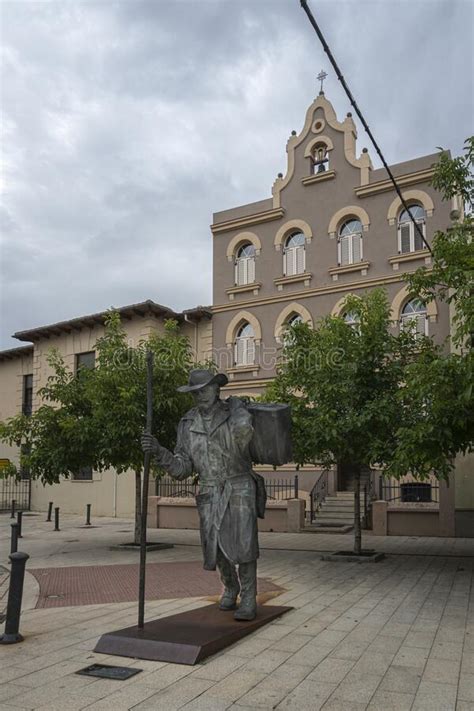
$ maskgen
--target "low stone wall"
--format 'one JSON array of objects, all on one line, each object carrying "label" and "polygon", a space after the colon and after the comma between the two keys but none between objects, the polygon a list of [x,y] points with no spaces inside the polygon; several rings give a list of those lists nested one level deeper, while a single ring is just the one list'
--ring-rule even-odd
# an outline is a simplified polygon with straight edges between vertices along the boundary
[{"label": "low stone wall", "polygon": [[439,508],[429,504],[406,504],[402,506],[390,506],[386,501],[374,501],[372,507],[373,535],[419,536],[444,536],[445,534],[440,524]]},{"label": "low stone wall", "polygon": [[[199,529],[199,518],[194,498],[157,497],[153,496],[148,498],[148,527],[153,528],[182,529]],[[304,527],[304,501],[299,498],[285,501],[268,501],[264,519],[258,519],[259,532],[300,532]]]}]

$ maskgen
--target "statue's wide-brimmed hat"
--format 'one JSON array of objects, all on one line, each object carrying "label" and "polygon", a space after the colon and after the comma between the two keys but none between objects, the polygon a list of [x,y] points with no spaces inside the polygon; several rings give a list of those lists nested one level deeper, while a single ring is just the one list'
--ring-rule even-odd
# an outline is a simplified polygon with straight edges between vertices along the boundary
[{"label": "statue's wide-brimmed hat", "polygon": [[207,386],[208,385],[216,383],[220,386],[224,386],[228,383],[228,379],[226,375],[222,373],[213,374],[210,370],[202,369],[195,369],[190,372],[188,385],[181,386],[177,388],[177,392],[191,392],[199,390]]}]

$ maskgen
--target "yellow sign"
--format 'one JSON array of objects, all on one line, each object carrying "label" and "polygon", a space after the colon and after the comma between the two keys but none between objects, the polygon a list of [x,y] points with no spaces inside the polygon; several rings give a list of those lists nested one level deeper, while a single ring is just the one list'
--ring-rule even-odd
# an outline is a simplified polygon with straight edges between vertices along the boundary
[{"label": "yellow sign", "polygon": [[9,459],[7,458],[0,458],[0,470],[3,469],[7,468],[11,463]]}]

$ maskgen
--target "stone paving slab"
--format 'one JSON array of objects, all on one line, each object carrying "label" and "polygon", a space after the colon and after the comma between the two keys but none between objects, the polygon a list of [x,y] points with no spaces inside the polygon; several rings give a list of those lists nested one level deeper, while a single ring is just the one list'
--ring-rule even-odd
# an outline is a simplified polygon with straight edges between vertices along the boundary
[{"label": "stone paving slab", "polygon": [[[347,549],[352,536],[296,534],[261,534],[260,575],[286,591],[273,600],[296,608],[284,617],[195,667],[127,659],[125,664],[144,670],[125,682],[80,677],[73,672],[97,661],[124,666],[124,659],[92,653],[100,633],[136,623],[137,610],[134,601],[65,607],[34,609],[39,588],[29,572],[21,628],[26,640],[22,644],[0,648],[0,711],[34,711],[131,710],[244,711],[268,709],[340,711],[471,711],[474,707],[474,606],[473,591],[474,543],[473,539],[371,538],[369,546],[385,552],[388,558],[374,565],[321,561],[319,551]],[[132,528],[130,520],[95,519],[96,530],[83,529],[80,517],[62,516],[61,532],[54,532],[41,516],[28,519],[21,547],[30,554],[30,568],[56,568],[137,564],[135,551],[109,551],[110,545],[124,541]],[[150,539],[175,543],[175,548],[148,554],[149,564],[192,564],[198,568],[201,558],[197,531],[150,531]],[[145,619],[155,619],[209,603],[201,596],[148,601]],[[9,518],[0,516],[0,565],[8,566]]]}]

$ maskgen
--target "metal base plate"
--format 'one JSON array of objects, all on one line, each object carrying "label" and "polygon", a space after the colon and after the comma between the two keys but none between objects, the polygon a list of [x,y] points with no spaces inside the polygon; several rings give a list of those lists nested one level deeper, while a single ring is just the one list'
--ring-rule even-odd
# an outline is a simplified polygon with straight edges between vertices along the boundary
[{"label": "metal base plate", "polygon": [[74,673],[81,675],[118,680],[125,680],[137,674],[142,671],[142,669],[98,664],[93,664]]},{"label": "metal base plate", "polygon": [[192,665],[228,646],[291,610],[291,607],[263,605],[257,607],[257,615],[255,619],[247,622],[234,620],[233,612],[221,611],[216,603],[175,615],[147,622],[142,631],[135,626],[108,633],[101,637],[93,651],[101,653],[157,661],[169,662]]}]

